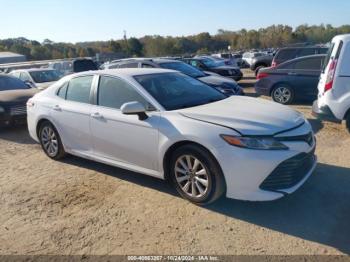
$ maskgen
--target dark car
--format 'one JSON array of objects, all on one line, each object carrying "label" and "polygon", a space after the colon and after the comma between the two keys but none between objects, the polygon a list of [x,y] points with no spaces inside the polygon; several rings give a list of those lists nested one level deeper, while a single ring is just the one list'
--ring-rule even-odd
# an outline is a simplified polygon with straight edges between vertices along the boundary
[{"label": "dark car", "polygon": [[0,126],[9,125],[17,123],[24,123],[26,119],[26,104],[29,99],[38,92],[36,88],[32,88],[17,78],[8,75],[0,74]]},{"label": "dark car", "polygon": [[192,77],[217,89],[221,92],[227,95],[244,95],[243,89],[233,80],[221,76],[217,76],[209,75],[181,61],[176,60],[162,59],[158,58],[154,59],[143,59],[127,59],[116,61],[109,64],[105,64],[100,68],[104,69],[127,68],[159,68],[170,69],[175,70]]},{"label": "dark car", "polygon": [[260,70],[257,77],[259,80],[256,82],[255,87],[256,92],[261,95],[271,96],[275,102],[283,104],[289,104],[298,99],[308,100],[312,100],[316,98],[318,93],[317,87],[323,62],[325,58],[325,55],[313,55],[299,58],[285,62],[275,67],[266,68]]},{"label": "dark car", "polygon": [[266,55],[255,57],[252,60],[252,62],[250,66],[250,69],[255,72],[255,75],[257,75],[260,69],[267,67],[270,67],[274,58],[272,54],[266,54]]},{"label": "dark car", "polygon": [[243,75],[240,69],[241,68],[226,65],[224,61],[219,61],[214,59],[199,57],[198,58],[194,58],[184,59],[182,60],[186,63],[197,68],[202,71],[206,71],[213,72],[222,76],[230,78],[236,81],[238,81],[242,79]]},{"label": "dark car", "polygon": [[272,67],[274,67],[286,61],[294,59],[300,57],[319,54],[327,54],[329,48],[325,47],[317,47],[307,46],[305,47],[289,47],[280,49],[275,55],[272,62]]}]

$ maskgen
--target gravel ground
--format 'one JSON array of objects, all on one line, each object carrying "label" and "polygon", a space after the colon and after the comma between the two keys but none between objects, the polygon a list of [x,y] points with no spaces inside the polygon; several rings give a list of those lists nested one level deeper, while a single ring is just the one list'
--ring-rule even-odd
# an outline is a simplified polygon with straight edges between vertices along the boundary
[{"label": "gravel ground", "polygon": [[[224,199],[208,207],[198,207],[178,197],[170,185],[160,180],[112,167],[73,157],[69,157],[61,162],[51,161],[29,137],[25,127],[9,128],[0,130],[0,254],[75,254],[79,255],[86,254],[211,254],[215,255],[234,254],[273,254],[284,255],[333,254],[350,254],[350,136],[345,130],[344,125],[322,123],[312,118],[310,104],[306,104],[292,106],[302,112],[309,118],[317,135],[319,164],[313,175],[302,188],[292,195],[277,201],[265,203],[255,203]],[[248,95],[255,96],[253,87],[254,80],[251,75],[245,78],[241,83]]]}]

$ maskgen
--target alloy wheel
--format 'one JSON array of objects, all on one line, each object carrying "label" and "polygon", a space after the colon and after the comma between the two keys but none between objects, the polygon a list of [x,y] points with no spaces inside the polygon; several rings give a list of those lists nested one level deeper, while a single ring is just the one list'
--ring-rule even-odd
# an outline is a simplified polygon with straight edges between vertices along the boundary
[{"label": "alloy wheel", "polygon": [[275,101],[276,101],[283,104],[287,103],[291,100],[292,94],[289,88],[285,87],[279,87],[274,91],[274,95]]},{"label": "alloy wheel", "polygon": [[190,197],[195,198],[200,198],[204,196],[207,192],[209,187],[209,177],[208,172],[206,168],[199,159],[193,156],[189,155],[183,155],[178,158],[175,164],[175,177],[178,184],[181,189],[184,193]]},{"label": "alloy wheel", "polygon": [[42,144],[45,150],[50,157],[55,157],[58,153],[59,148],[58,141],[55,131],[49,126],[45,126],[42,130],[41,134],[41,138]]}]

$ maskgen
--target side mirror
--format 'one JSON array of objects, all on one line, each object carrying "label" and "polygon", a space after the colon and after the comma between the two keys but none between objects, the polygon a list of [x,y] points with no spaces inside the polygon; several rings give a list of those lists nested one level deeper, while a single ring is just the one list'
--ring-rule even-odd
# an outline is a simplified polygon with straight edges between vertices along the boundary
[{"label": "side mirror", "polygon": [[145,120],[148,118],[145,107],[140,103],[135,101],[131,102],[125,103],[121,106],[121,112],[126,115],[138,115],[140,121],[141,120]]}]

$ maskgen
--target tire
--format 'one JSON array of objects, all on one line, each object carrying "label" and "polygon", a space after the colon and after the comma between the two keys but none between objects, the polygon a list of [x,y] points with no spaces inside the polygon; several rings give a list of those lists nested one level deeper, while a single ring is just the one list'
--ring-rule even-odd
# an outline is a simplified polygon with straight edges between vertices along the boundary
[{"label": "tire", "polygon": [[273,100],[278,103],[286,105],[291,104],[294,100],[294,93],[293,89],[289,86],[285,84],[280,84],[274,88],[271,94]]},{"label": "tire", "polygon": [[[172,183],[179,194],[184,198],[197,205],[204,205],[209,204],[219,199],[223,195],[226,190],[225,180],[220,167],[215,158],[206,150],[196,145],[185,145],[175,150],[171,158],[170,167],[170,175]],[[191,167],[188,169],[185,167]],[[191,169],[195,167],[195,170]]]},{"label": "tire", "polygon": [[349,133],[350,133],[350,111],[347,115],[346,120],[346,126]]},{"label": "tire", "polygon": [[258,66],[255,70],[255,74],[256,78],[259,72],[259,70],[262,70],[260,69],[267,67],[265,66]]},{"label": "tire", "polygon": [[41,146],[47,156],[52,159],[57,160],[64,158],[66,155],[66,153],[63,146],[59,135],[56,129],[50,122],[46,121],[40,125],[39,132],[39,138]]}]

